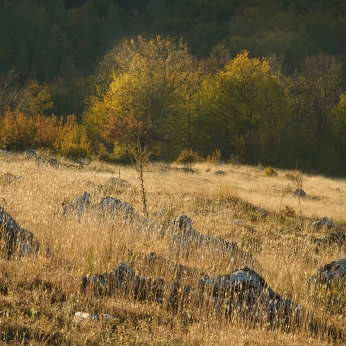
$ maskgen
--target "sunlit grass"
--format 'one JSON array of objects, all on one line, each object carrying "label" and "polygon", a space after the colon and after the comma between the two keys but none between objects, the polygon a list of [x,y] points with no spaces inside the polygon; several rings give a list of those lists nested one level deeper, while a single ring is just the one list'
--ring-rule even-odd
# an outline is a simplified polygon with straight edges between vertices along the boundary
[{"label": "sunlit grass", "polygon": [[[149,235],[141,224],[128,225],[120,218],[102,218],[96,208],[101,198],[110,195],[132,204],[140,214],[142,209],[139,183],[133,167],[121,167],[95,162],[80,169],[76,166],[52,168],[13,155],[1,158],[0,176],[9,172],[19,177],[9,184],[0,185],[1,204],[23,227],[33,232],[42,244],[50,246],[55,255],[52,259],[40,254],[36,257],[30,256],[19,259],[0,259],[1,272],[6,272],[9,291],[7,296],[0,296],[0,311],[8,312],[8,318],[1,315],[0,335],[5,330],[25,325],[30,331],[32,339],[59,343],[82,344],[87,340],[95,344],[132,344],[136,342],[144,344],[221,345],[324,345],[329,342],[320,335],[313,338],[302,328],[288,334],[261,326],[250,330],[246,321],[230,322],[213,317],[213,313],[207,310],[190,311],[191,319],[172,315],[154,303],[137,302],[128,298],[83,296],[79,292],[81,275],[109,272],[120,262],[132,264],[139,275],[145,270],[140,264],[146,255],[153,251],[183,265],[196,268],[210,275],[224,274],[236,269],[232,262],[208,253],[192,252],[189,258],[174,257],[167,239]],[[345,256],[345,247],[328,247],[317,250],[309,237],[325,235],[312,233],[308,221],[326,216],[333,219],[337,227],[346,227],[345,208],[346,181],[329,179],[321,176],[303,176],[303,187],[308,197],[301,200],[301,218],[297,198],[292,197],[290,181],[286,177],[286,171],[277,170],[278,176],[268,176],[258,167],[231,165],[194,164],[195,173],[185,173],[175,169],[181,166],[162,164],[147,164],[144,174],[144,181],[147,194],[149,218],[165,208],[167,218],[184,213],[190,217],[200,232],[237,242],[243,249],[252,253],[258,263],[256,269],[277,293],[290,298],[341,328],[345,328],[346,316],[329,313],[326,305],[311,298],[305,281],[322,265]],[[78,328],[70,322],[75,311],[113,314],[121,319],[117,326],[91,323]],[[62,215],[62,202],[73,200],[85,191],[89,191],[95,208],[79,219],[74,215]],[[130,187],[106,186],[111,176],[123,179],[131,183]],[[168,269],[156,268],[152,273],[170,281],[175,275]],[[286,206],[294,210],[296,217],[285,216],[283,212]],[[214,175],[220,168],[226,175]],[[233,220],[243,220],[239,224]]]}]

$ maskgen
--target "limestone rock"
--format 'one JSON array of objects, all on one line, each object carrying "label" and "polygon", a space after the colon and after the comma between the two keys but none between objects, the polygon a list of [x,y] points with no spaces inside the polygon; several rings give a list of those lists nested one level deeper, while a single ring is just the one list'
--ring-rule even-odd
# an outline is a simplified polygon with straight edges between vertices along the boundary
[{"label": "limestone rock", "polygon": [[0,176],[0,184],[4,186],[7,186],[17,181],[22,179],[22,176],[16,175],[9,172],[5,173]]},{"label": "limestone rock", "polygon": [[311,230],[318,232],[319,231],[322,229],[332,229],[335,227],[333,221],[330,219],[326,217],[323,217],[321,220],[317,221],[313,221],[310,225]]},{"label": "limestone rock", "polygon": [[40,244],[38,240],[35,235],[31,232],[19,226],[15,220],[0,206],[0,240],[4,240],[7,252],[8,259],[14,254],[16,254],[21,257],[27,254],[36,254],[40,248]]},{"label": "limestone rock", "polygon": [[80,216],[86,212],[91,205],[91,197],[89,193],[85,191],[82,195],[78,196],[73,202],[68,203],[68,202],[63,203],[63,207],[62,211],[63,215],[69,214],[72,213],[77,213],[78,216]]},{"label": "limestone rock", "polygon": [[104,320],[110,321],[114,321],[115,319],[112,315],[108,314],[102,314],[100,315],[96,314],[92,314],[85,312],[76,312],[74,315],[73,320],[74,322],[79,323],[87,321],[106,321]]},{"label": "limestone rock", "polygon": [[268,322],[272,323],[279,320],[289,321],[292,317],[297,318],[301,310],[300,306],[289,299],[283,298],[272,290],[263,278],[249,267],[245,266],[225,275],[219,276],[206,276],[200,279],[186,278],[179,280],[166,282],[160,277],[154,279],[142,277],[135,274],[133,270],[124,263],[121,263],[110,273],[82,277],[82,292],[90,289],[95,292],[105,292],[116,295],[129,296],[139,300],[154,301],[161,304],[174,313],[180,310],[185,309],[190,305],[195,306],[207,305],[218,310],[221,310],[228,314],[240,314],[244,316],[250,316],[254,320],[264,323]]},{"label": "limestone rock", "polygon": [[216,171],[214,174],[216,175],[223,176],[227,174],[223,171],[221,170]]},{"label": "limestone rock", "polygon": [[321,267],[317,270],[317,274],[313,275],[307,280],[310,285],[312,284],[316,287],[317,286],[321,286],[327,288],[331,288],[335,284],[341,283],[346,285],[346,263],[346,258],[334,261],[333,261]]},{"label": "limestone rock", "polygon": [[296,189],[293,193],[293,195],[291,196],[295,197],[306,198],[306,194],[304,190],[302,189]]},{"label": "limestone rock", "polygon": [[335,244],[340,246],[345,245],[346,245],[346,232],[344,231],[335,231],[337,232],[333,232],[321,238],[313,238],[313,242],[317,244],[318,245],[328,245]]},{"label": "limestone rock", "polygon": [[37,158],[37,154],[36,150],[32,149],[27,149],[24,153],[26,159],[33,159]]},{"label": "limestone rock", "polygon": [[108,185],[115,185],[119,187],[131,187],[131,183],[123,179],[119,178],[111,177],[107,182]]},{"label": "limestone rock", "polygon": [[236,243],[228,241],[221,237],[214,237],[200,232],[193,227],[193,221],[187,216],[181,213],[177,218],[173,219],[171,227],[167,235],[172,236],[172,252],[179,252],[187,258],[192,248],[198,251],[208,251],[217,254],[228,255],[234,262],[236,266],[247,264],[253,266],[257,264],[251,254],[239,249]]},{"label": "limestone rock", "polygon": [[123,205],[120,199],[108,196],[104,198],[103,198],[100,203],[101,208],[103,211],[114,212],[112,213],[116,212],[117,213],[121,209]]}]

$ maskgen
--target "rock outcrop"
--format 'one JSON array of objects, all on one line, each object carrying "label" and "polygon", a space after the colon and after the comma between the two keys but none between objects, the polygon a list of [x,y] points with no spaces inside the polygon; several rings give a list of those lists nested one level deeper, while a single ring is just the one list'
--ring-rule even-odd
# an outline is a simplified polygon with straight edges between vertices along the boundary
[{"label": "rock outcrop", "polygon": [[125,296],[130,296],[135,299],[156,302],[163,305],[166,309],[174,313],[193,307],[207,306],[227,315],[236,314],[243,316],[249,316],[258,323],[288,323],[292,318],[298,319],[302,308],[297,304],[289,299],[283,298],[272,290],[263,278],[253,270],[246,266],[239,268],[228,274],[220,276],[205,276],[201,278],[184,278],[180,280],[166,282],[161,277],[153,278],[146,278],[135,274],[134,270],[121,262],[112,272],[96,275],[86,275],[82,277],[81,290],[85,292],[90,290],[99,294],[107,294]]},{"label": "rock outcrop", "polygon": [[172,251],[180,254],[186,258],[189,258],[190,251],[194,250],[203,252],[208,251],[215,255],[219,254],[223,256],[230,256],[234,262],[235,266],[249,265],[253,267],[256,265],[256,261],[251,254],[239,249],[235,242],[230,242],[221,237],[214,237],[200,232],[193,227],[193,221],[187,216],[183,214],[172,220],[171,228],[166,232],[165,236],[172,236],[171,249]]},{"label": "rock outcrop", "polygon": [[27,254],[36,254],[40,248],[40,244],[38,240],[35,235],[31,232],[19,226],[13,217],[11,217],[0,205],[0,241],[4,241],[7,255],[8,258],[15,254],[21,257]]},{"label": "rock outcrop", "polygon": [[323,287],[327,289],[339,284],[344,285],[344,289],[346,294],[346,258],[342,259],[336,260],[329,263],[323,266],[318,269],[316,274],[312,275],[308,280],[309,285],[314,285],[314,287]]},{"label": "rock outcrop", "polygon": [[335,231],[337,232],[333,232],[323,237],[319,238],[314,238],[312,239],[314,243],[320,246],[321,245],[333,245],[342,246],[346,245],[346,232],[344,231]]},{"label": "rock outcrop", "polygon": [[321,218],[323,219],[317,221],[313,221],[310,225],[311,230],[318,232],[319,231],[323,229],[327,230],[332,229],[335,227],[333,221],[330,219],[326,217]]},{"label": "rock outcrop", "polygon": [[306,192],[302,189],[296,189],[293,193],[292,197],[293,195],[293,197],[306,198]]},{"label": "rock outcrop", "polygon": [[62,214],[64,215],[73,214],[77,214],[79,217],[86,213],[91,205],[91,197],[89,193],[85,191],[84,193],[77,197],[74,201],[70,202],[64,202],[62,205]]}]

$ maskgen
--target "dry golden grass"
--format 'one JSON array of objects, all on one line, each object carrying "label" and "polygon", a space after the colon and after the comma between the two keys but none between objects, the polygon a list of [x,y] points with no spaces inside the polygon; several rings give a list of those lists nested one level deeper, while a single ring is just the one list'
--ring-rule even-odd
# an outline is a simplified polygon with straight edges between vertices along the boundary
[{"label": "dry golden grass", "polygon": [[[18,344],[52,344],[81,345],[85,344],[152,345],[330,345],[328,337],[320,334],[313,336],[302,327],[289,334],[263,325],[257,327],[242,319],[230,321],[220,318],[207,309],[191,310],[186,314],[172,315],[155,303],[139,302],[129,298],[84,296],[80,292],[80,275],[109,272],[120,262],[131,263],[140,275],[144,270],[139,264],[147,254],[153,251],[189,267],[196,267],[210,275],[226,274],[235,269],[235,264],[219,256],[192,252],[188,259],[176,257],[169,252],[169,245],[165,239],[154,238],[141,231],[141,224],[129,227],[119,219],[103,219],[93,210],[81,218],[61,215],[62,202],[74,199],[86,190],[91,194],[93,203],[98,204],[101,198],[109,195],[130,203],[140,212],[142,208],[139,183],[133,167],[121,167],[95,162],[81,169],[72,165],[55,168],[25,160],[20,156],[12,155],[0,157],[0,176],[10,172],[18,178],[0,182],[0,203],[20,225],[34,233],[42,244],[50,245],[55,255],[52,259],[41,255],[8,260],[3,256],[0,260],[1,271],[7,275],[8,295],[0,295],[0,342],[4,340],[6,334]],[[178,171],[175,165],[161,164],[149,164],[144,173],[149,216],[165,208],[167,217],[184,213],[194,221],[195,228],[202,232],[237,242],[243,249],[252,253],[257,261],[256,270],[264,277],[273,290],[315,312],[317,317],[346,331],[346,306],[329,307],[322,294],[319,300],[312,296],[305,281],[321,266],[334,260],[346,257],[346,247],[328,246],[318,249],[309,237],[326,235],[313,233],[309,227],[310,219],[332,218],[337,227],[345,230],[346,222],[345,213],[346,181],[314,176],[304,176],[303,187],[308,196],[298,206],[298,199],[292,197],[293,188],[284,171],[277,170],[278,176],[267,176],[261,168],[231,165],[194,164],[195,174]],[[75,311],[110,314],[117,318],[114,322],[86,322],[79,324],[71,322]],[[107,180],[113,176],[124,179],[131,183],[130,187],[107,186]],[[151,273],[172,280],[172,273],[167,269]],[[291,208],[295,217],[285,215],[285,207]],[[220,169],[227,173],[221,176],[213,174]],[[241,225],[231,221],[242,218]]]}]

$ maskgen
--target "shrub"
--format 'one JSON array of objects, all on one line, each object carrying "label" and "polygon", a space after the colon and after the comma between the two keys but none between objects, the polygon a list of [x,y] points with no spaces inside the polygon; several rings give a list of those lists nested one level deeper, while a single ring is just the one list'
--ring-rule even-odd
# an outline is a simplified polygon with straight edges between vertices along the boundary
[{"label": "shrub", "polygon": [[52,150],[56,150],[59,133],[59,129],[61,126],[61,120],[59,121],[56,116],[46,117],[42,116],[38,116],[36,120],[37,133],[35,139],[35,146],[41,148],[47,148]]},{"label": "shrub", "polygon": [[91,144],[87,134],[85,126],[81,125],[77,123],[75,115],[72,114],[68,116],[67,120],[64,126],[60,127],[58,138],[57,147],[58,151],[63,155],[70,158],[75,159],[85,157],[89,157],[91,148]]},{"label": "shrub", "polygon": [[184,149],[180,154],[176,160],[177,163],[189,163],[198,162],[202,161],[202,157],[196,152],[191,149]]},{"label": "shrub", "polygon": [[219,149],[215,149],[212,154],[207,156],[206,162],[211,163],[219,163],[221,160],[221,151]]},{"label": "shrub", "polygon": [[0,138],[1,146],[6,148],[8,150],[22,150],[34,147],[34,140],[36,135],[37,129],[35,122],[32,118],[26,116],[21,112],[17,112],[7,111],[3,116],[0,121]]},{"label": "shrub", "polygon": [[268,166],[265,170],[265,174],[269,176],[276,176],[278,175],[277,171],[270,166]]}]

